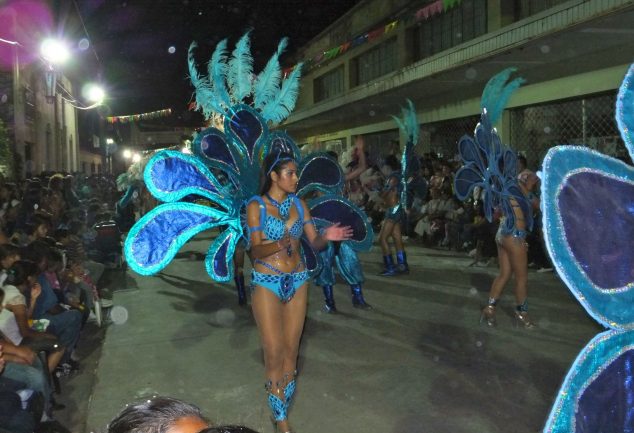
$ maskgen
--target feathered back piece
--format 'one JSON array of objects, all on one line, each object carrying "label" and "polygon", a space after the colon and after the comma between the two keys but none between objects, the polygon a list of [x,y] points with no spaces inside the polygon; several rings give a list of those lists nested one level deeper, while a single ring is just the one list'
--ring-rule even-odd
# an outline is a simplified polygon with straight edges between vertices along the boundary
[{"label": "feathered back piece", "polygon": [[[634,234],[634,168],[629,164],[584,146],[564,145],[551,148],[544,159],[541,201],[544,240],[555,268],[562,280],[589,314],[607,330],[595,336],[581,351],[568,372],[558,393],[543,431],[548,433],[611,432],[634,431],[632,396],[634,392],[631,369],[634,357],[634,275],[632,271]],[[634,158],[633,128],[634,124],[634,64],[629,67],[619,89],[616,102],[616,122],[630,156]]]},{"label": "feathered back piece", "polygon": [[407,107],[402,107],[402,119],[392,115],[399,128],[407,137],[407,142],[401,158],[401,195],[400,200],[402,208],[405,208],[407,203],[407,181],[411,174],[413,164],[416,159],[413,154],[413,151],[418,142],[420,129],[415,108],[411,100],[407,99]]},{"label": "feathered back piece", "polygon": [[481,98],[481,111],[486,108],[490,124],[495,125],[499,119],[512,93],[527,81],[521,77],[516,78],[507,83],[511,74],[518,69],[512,67],[503,70],[491,78],[486,85]]},{"label": "feathered back piece", "polygon": [[296,66],[287,78],[283,79],[279,58],[289,42],[285,37],[281,40],[276,51],[260,74],[254,77],[253,70],[253,58],[250,51],[249,31],[237,43],[229,58],[227,54],[227,39],[223,40],[217,44],[208,65],[208,76],[201,76],[196,66],[194,51],[197,46],[195,42],[190,45],[188,59],[190,78],[195,90],[195,106],[209,119],[213,113],[227,114],[233,113],[235,104],[248,104],[254,107],[267,122],[279,123],[286,119],[294,109],[298,95],[302,63]]}]

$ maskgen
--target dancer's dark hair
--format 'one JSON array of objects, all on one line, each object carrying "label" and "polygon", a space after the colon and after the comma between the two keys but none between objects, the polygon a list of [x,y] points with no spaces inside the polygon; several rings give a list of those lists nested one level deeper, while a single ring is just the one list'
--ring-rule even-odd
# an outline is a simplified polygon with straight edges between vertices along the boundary
[{"label": "dancer's dark hair", "polygon": [[279,175],[284,167],[290,162],[294,162],[295,160],[293,156],[289,153],[283,152],[278,152],[272,151],[264,159],[260,175],[260,183],[259,194],[262,195],[268,192],[271,187],[272,182],[270,174],[274,171]]}]

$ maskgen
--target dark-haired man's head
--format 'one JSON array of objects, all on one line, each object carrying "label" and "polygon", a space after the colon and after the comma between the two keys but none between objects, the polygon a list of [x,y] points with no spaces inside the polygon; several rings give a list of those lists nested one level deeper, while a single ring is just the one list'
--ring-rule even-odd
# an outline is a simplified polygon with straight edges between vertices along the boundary
[{"label": "dark-haired man's head", "polygon": [[9,269],[16,261],[20,259],[20,252],[18,247],[12,244],[0,244],[0,267],[3,269]]},{"label": "dark-haired man's head", "polygon": [[128,406],[110,422],[107,428],[107,433],[197,433],[209,427],[208,422],[197,407],[179,400],[167,397],[157,397],[139,404]]},{"label": "dark-haired man's head", "polygon": [[210,427],[198,433],[258,433],[258,432],[249,428],[244,426],[227,425],[226,426],[222,426]]}]

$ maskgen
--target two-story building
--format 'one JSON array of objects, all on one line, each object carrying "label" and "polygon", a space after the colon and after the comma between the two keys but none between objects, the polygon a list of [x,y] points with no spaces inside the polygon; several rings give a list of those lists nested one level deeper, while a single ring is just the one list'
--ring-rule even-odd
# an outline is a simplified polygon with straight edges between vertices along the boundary
[{"label": "two-story building", "polygon": [[615,94],[628,66],[634,59],[634,0],[438,0],[434,1],[364,0],[336,21],[297,53],[297,60],[305,62],[298,106],[283,127],[308,150],[330,148],[341,151],[349,147],[354,135],[363,134],[373,157],[385,152],[391,140],[399,139],[399,132],[390,115],[398,115],[407,97],[415,103],[422,128],[418,152],[432,152],[453,158],[459,137],[474,130],[480,111],[480,95],[489,78],[504,68],[515,67],[526,82],[512,97],[497,127],[505,142],[526,155],[532,168],[537,168],[548,148],[561,143],[582,144],[612,155],[625,153],[614,120]]}]

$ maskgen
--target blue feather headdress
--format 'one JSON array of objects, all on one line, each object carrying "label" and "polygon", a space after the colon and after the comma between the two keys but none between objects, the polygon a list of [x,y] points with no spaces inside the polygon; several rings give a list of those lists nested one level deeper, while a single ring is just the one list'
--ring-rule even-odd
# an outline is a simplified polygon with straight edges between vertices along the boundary
[{"label": "blue feather headdress", "polygon": [[528,229],[532,227],[533,219],[531,206],[519,187],[517,179],[517,158],[515,152],[503,144],[493,124],[499,119],[511,94],[524,82],[524,78],[517,78],[509,84],[505,84],[515,68],[507,68],[490,79],[485,88],[481,100],[482,111],[481,120],[477,125],[473,137],[465,135],[459,140],[459,153],[464,165],[457,172],[454,181],[454,190],[457,197],[464,201],[470,197],[475,187],[481,187],[484,193],[483,204],[485,216],[488,221],[492,221],[495,208],[501,209],[505,217],[504,223],[507,230],[512,230],[515,225],[515,214],[513,210],[513,201],[520,206]]},{"label": "blue feather headdress", "polygon": [[418,170],[418,162],[414,150],[419,140],[420,127],[414,105],[411,100],[407,99],[407,106],[402,108],[402,119],[396,116],[392,116],[399,128],[407,138],[407,141],[401,158],[400,195],[400,204],[403,209],[407,208],[408,186],[408,180],[414,170]]},{"label": "blue feather headdress", "polygon": [[196,108],[202,111],[208,119],[212,113],[231,114],[233,106],[247,103],[252,99],[252,105],[268,123],[278,124],[287,118],[295,107],[298,95],[302,63],[297,64],[289,76],[283,79],[279,58],[289,42],[285,37],[281,40],[276,51],[260,74],[254,77],[253,70],[253,58],[250,51],[249,31],[240,38],[229,58],[227,54],[227,39],[223,40],[217,44],[207,67],[208,76],[201,76],[196,66],[194,52],[197,46],[195,42],[191,44],[188,53],[188,62],[190,78],[195,90],[195,100]]},{"label": "blue feather headdress", "polygon": [[[279,58],[288,41],[283,39],[261,74],[253,80],[252,58],[249,51],[249,41],[247,33],[240,40],[228,59],[226,39],[218,43],[208,66],[208,76],[203,77],[198,73],[193,56],[194,44],[190,47],[188,59],[191,81],[196,90],[195,104],[208,118],[219,113],[223,119],[223,128],[210,127],[197,134],[193,142],[193,156],[171,151],[158,152],[148,163],[144,172],[144,180],[148,190],[162,203],[133,225],[125,242],[125,256],[131,268],[141,275],[155,274],[168,265],[182,246],[197,233],[215,227],[224,227],[210,247],[205,261],[207,270],[212,279],[220,282],[229,281],[233,276],[233,252],[242,238],[248,246],[249,232],[245,228],[245,205],[248,199],[257,193],[261,163],[269,152],[290,152],[298,162],[301,154],[293,139],[283,131],[270,131],[267,124],[282,122],[294,107],[299,86],[300,65],[282,82]],[[337,223],[352,226],[354,234],[350,242],[359,249],[368,248],[372,241],[372,231],[364,213],[339,196],[327,196],[308,205],[319,226]],[[311,159],[300,163],[299,182],[303,190],[331,190],[344,181],[343,176],[332,167],[325,169],[322,160]],[[318,258],[306,239],[302,239],[302,250],[307,269],[313,271],[319,268]],[[183,201],[188,196],[201,196],[210,206]],[[324,178],[324,173],[335,174]],[[252,99],[253,105],[245,104]]]},{"label": "blue feather headdress", "polygon": [[521,77],[516,78],[509,82],[510,75],[518,69],[516,68],[507,68],[492,77],[487,83],[484,89],[481,99],[481,110],[487,109],[489,121],[493,126],[497,123],[501,116],[503,111],[507,104],[510,97],[520,86],[527,81]]}]

